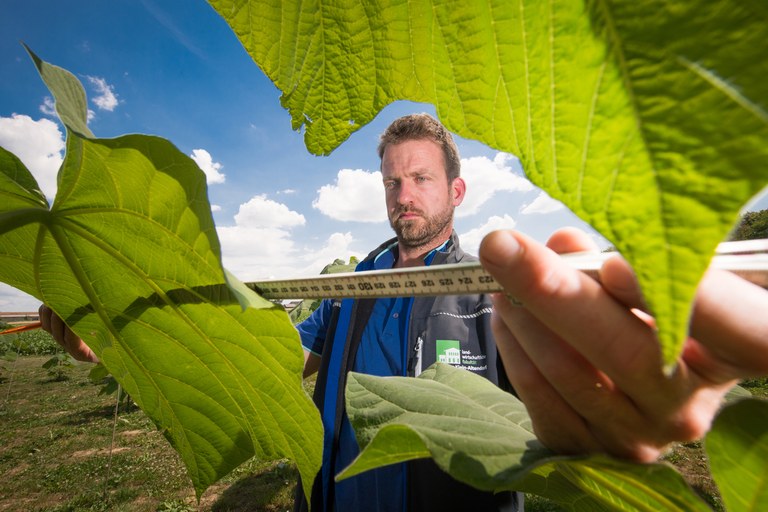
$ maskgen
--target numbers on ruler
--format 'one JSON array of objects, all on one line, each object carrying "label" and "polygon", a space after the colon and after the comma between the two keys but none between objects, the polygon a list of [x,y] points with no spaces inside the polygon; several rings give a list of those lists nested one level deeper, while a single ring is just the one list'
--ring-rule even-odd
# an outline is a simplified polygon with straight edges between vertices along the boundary
[{"label": "numbers on ruler", "polygon": [[347,277],[317,282],[310,279],[305,281],[299,280],[291,282],[259,283],[260,289],[264,293],[286,297],[294,296],[309,297],[330,297],[335,294],[351,296],[357,295],[368,296],[392,296],[397,294],[414,295],[444,292],[450,290],[468,290],[481,289],[480,286],[493,285],[496,281],[490,276],[478,271],[444,273],[433,276],[423,277],[403,275],[365,276],[357,276],[351,279]]}]

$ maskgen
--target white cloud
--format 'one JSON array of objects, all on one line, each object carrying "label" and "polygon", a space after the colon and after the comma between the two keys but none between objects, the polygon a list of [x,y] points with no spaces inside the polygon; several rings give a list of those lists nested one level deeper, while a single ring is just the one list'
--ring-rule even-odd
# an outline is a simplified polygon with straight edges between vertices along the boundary
[{"label": "white cloud", "polygon": [[327,216],[340,221],[375,222],[383,222],[387,220],[384,192],[380,171],[371,172],[362,170],[343,169],[338,172],[335,184],[324,185],[319,189],[317,198],[313,201],[312,206]]},{"label": "white cloud", "polygon": [[223,167],[221,163],[212,161],[213,159],[209,152],[203,149],[193,149],[192,153],[190,156],[206,175],[206,181],[208,185],[224,183],[226,178],[225,174],[220,173],[221,168]]},{"label": "white cloud", "polygon": [[274,228],[261,228],[237,225],[217,228],[222,250],[222,257],[224,266],[242,280],[250,280],[274,276],[282,276],[289,275],[294,268],[290,263],[297,251],[289,230]]},{"label": "white cloud", "polygon": [[222,210],[221,205],[211,204],[211,211],[213,212],[217,212]]},{"label": "white cloud", "polygon": [[330,235],[324,245],[318,249],[313,250],[309,248],[305,248],[303,252],[303,256],[300,260],[303,266],[296,274],[306,276],[319,274],[324,267],[338,258],[348,261],[350,256],[355,256],[362,260],[365,255],[351,249],[351,245],[355,240],[350,232],[342,233],[337,232]]},{"label": "white cloud", "polygon": [[301,214],[291,210],[285,205],[269,199],[264,195],[259,195],[252,198],[246,203],[240,205],[239,211],[234,217],[236,224],[243,227],[264,229],[273,228],[281,229],[302,226],[306,223],[305,217]]},{"label": "white cloud", "polygon": [[323,267],[337,258],[361,257],[360,253],[352,250],[351,245],[355,240],[350,233],[333,233],[326,240],[310,246],[305,243],[297,243],[295,230],[305,225],[304,216],[290,209],[285,205],[268,199],[263,195],[255,197],[240,207],[239,211],[234,217],[235,225],[216,228],[221,242],[224,266],[239,278],[246,281],[271,278],[318,275]]},{"label": "white cloud", "polygon": [[[383,222],[387,220],[384,194],[379,171],[372,172],[361,170],[342,169],[338,172],[336,182],[321,187],[312,205],[327,216],[340,221],[375,222]],[[465,217],[473,214],[497,192],[501,191],[516,192],[526,192],[533,189],[533,185],[521,175],[516,157],[505,153],[498,153],[493,160],[486,157],[474,157],[462,159],[462,176],[467,185],[467,193],[461,206],[456,209],[456,217]]]},{"label": "white cloud", "polygon": [[63,152],[65,145],[64,136],[56,123],[47,119],[33,120],[30,116],[14,114],[10,117],[0,117],[0,146],[13,153],[20,159],[35,177],[43,192],[48,198],[54,198],[56,191],[56,176],[63,160]]},{"label": "white cloud", "polygon": [[273,278],[318,275],[324,266],[338,258],[347,259],[351,256],[361,257],[361,253],[350,249],[354,239],[350,233],[334,233],[319,247],[300,247],[295,241],[291,232],[285,229],[267,228],[253,228],[238,226],[217,228],[221,243],[224,266],[242,280],[246,281]]},{"label": "white cloud", "polygon": [[564,205],[560,202],[552,198],[542,191],[530,204],[526,204],[521,207],[520,213],[524,215],[533,214],[545,214],[554,212],[563,209]]},{"label": "white cloud", "polygon": [[278,195],[283,194],[288,195],[295,194],[297,191],[294,189],[285,189],[277,192]]},{"label": "white cloud", "polygon": [[485,235],[495,230],[506,229],[513,229],[516,225],[516,220],[505,214],[503,217],[495,216],[490,217],[486,223],[465,233],[459,235],[461,246],[464,251],[470,254],[477,255],[480,244]]},{"label": "white cloud", "polygon": [[252,279],[272,275],[276,272],[280,275],[285,269],[297,251],[289,228],[305,225],[304,216],[289,209],[286,205],[267,199],[265,195],[252,197],[247,203],[241,204],[238,212],[234,217],[235,225],[217,228],[221,243],[224,265],[242,279]]},{"label": "white cloud", "polygon": [[57,115],[55,108],[55,104],[53,98],[49,96],[46,96],[43,101],[39,108],[42,113],[47,116],[52,117],[56,117]]},{"label": "white cloud", "polygon": [[519,173],[523,171],[514,172],[520,167],[515,156],[505,153],[498,153],[492,160],[486,157],[472,157],[461,160],[461,175],[467,185],[467,191],[464,201],[456,210],[456,217],[465,217],[477,213],[480,207],[489,200],[497,192],[505,191],[510,192],[526,192],[533,189],[533,185]]},{"label": "white cloud", "polygon": [[117,96],[114,92],[114,87],[108,84],[104,78],[89,76],[85,76],[93,87],[97,94],[90,100],[101,110],[105,110],[111,112],[116,108],[119,102]]}]

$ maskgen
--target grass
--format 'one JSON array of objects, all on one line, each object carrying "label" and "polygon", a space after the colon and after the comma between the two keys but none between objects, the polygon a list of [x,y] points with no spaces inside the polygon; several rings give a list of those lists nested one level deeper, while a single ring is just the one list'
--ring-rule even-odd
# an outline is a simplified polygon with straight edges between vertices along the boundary
[{"label": "grass", "polygon": [[[178,456],[145,415],[138,409],[120,410],[115,423],[115,395],[98,396],[98,388],[87,378],[92,365],[84,364],[59,368],[55,373],[42,368],[51,355],[33,355],[2,362],[0,370],[0,511],[112,511],[213,512],[257,510],[280,511],[291,509],[297,473],[292,464],[286,461],[267,462],[251,460],[205,492],[198,507],[192,487]],[[687,443],[674,448],[666,459],[677,467],[690,483],[715,510],[723,510],[716,488],[710,478],[701,443]],[[530,512],[556,511],[561,509],[545,499],[530,496],[525,507]],[[753,379],[742,384],[755,396],[768,397],[768,379]],[[27,343],[31,353],[51,354],[38,333],[32,342]],[[115,432],[114,446],[112,440],[113,427]]]},{"label": "grass", "polygon": [[[212,487],[203,495],[199,509],[189,480],[178,456],[146,416],[134,407],[127,412],[120,411],[115,424],[115,396],[97,396],[98,388],[87,379],[92,365],[84,364],[65,369],[63,379],[54,379],[42,365],[49,356],[26,356],[6,363],[0,379],[0,511],[159,511],[174,512],[198,510],[202,511],[291,510],[297,474],[293,466],[285,461],[267,462],[252,460]],[[113,426],[115,430],[115,441],[112,447]]]},{"label": "grass", "polygon": [[[663,459],[674,465],[685,478],[688,483],[710,506],[714,510],[719,512],[725,510],[723,503],[716,485],[712,479],[709,470],[708,463],[704,450],[702,440],[688,443],[677,444]],[[741,386],[756,397],[768,398],[768,378],[752,379],[742,382]]]}]

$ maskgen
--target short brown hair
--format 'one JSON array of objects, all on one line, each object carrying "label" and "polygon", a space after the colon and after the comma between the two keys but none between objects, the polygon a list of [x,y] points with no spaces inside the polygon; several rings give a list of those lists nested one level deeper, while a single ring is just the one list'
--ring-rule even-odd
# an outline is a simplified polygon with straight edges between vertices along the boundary
[{"label": "short brown hair", "polygon": [[381,136],[377,152],[382,160],[387,145],[396,144],[410,140],[431,140],[442,148],[445,164],[446,175],[449,183],[460,176],[460,158],[458,150],[452,136],[441,123],[427,113],[406,115],[393,121]]}]

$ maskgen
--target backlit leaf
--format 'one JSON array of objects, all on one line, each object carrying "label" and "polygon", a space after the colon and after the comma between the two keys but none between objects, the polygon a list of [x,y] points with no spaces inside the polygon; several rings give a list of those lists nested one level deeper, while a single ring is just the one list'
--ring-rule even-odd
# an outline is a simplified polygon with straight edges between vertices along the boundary
[{"label": "backlit leaf", "polygon": [[296,462],[304,482],[311,482],[320,465],[322,430],[319,414],[301,385],[303,358],[297,334],[284,310],[261,298],[222,271],[220,249],[208,202],[205,176],[193,161],[163,138],[132,134],[112,139],[90,138],[78,105],[69,104],[80,84],[71,74],[34,58],[54,96],[67,128],[66,156],[60,171],[58,193],[50,210],[31,174],[16,157],[0,147],[0,280],[31,294],[50,306],[95,352],[107,368],[180,453],[199,496],[211,484],[254,455],[264,458],[290,458]]},{"label": "backlit leaf", "polygon": [[633,265],[658,324],[665,365],[672,366],[685,340],[692,296],[717,244],[725,238],[743,204],[766,185],[768,154],[768,13],[761,1],[701,0],[682,2],[619,0],[492,1],[488,2],[420,0],[265,2],[257,0],[208,0],[232,28],[255,61],[283,92],[282,102],[291,114],[295,130],[304,127],[307,148],[316,154],[328,153],[391,102],[401,99],[433,103],[442,122],[454,132],[519,156],[528,177],[607,237]]}]

